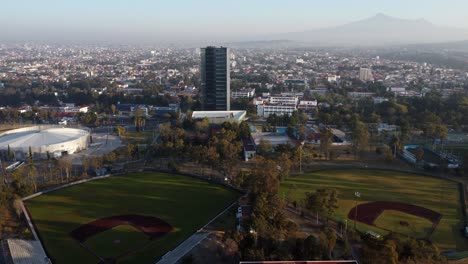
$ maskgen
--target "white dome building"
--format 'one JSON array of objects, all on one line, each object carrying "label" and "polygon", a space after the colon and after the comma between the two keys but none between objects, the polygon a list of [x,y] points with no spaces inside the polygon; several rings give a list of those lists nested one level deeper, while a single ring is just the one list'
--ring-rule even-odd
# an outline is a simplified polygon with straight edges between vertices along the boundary
[{"label": "white dome building", "polygon": [[90,131],[86,128],[69,128],[57,126],[49,126],[35,126],[11,130],[0,134],[0,151],[7,151],[9,147],[16,155],[23,156],[29,155],[29,149],[36,156],[45,157],[48,152],[50,156],[60,156],[65,153],[68,155],[87,148],[89,144]]}]

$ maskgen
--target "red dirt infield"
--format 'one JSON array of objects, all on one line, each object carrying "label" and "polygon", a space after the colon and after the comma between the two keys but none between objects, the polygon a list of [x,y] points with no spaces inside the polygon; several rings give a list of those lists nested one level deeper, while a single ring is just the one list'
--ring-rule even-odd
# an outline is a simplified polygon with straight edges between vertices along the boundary
[{"label": "red dirt infield", "polygon": [[349,211],[348,216],[349,219],[354,220],[355,218],[356,208],[357,210],[357,221],[370,225],[374,225],[375,220],[386,210],[393,210],[398,211],[417,216],[423,218],[427,219],[433,223],[434,225],[438,224],[443,215],[427,208],[405,203],[397,202],[390,202],[378,201],[376,202],[371,202],[357,205],[358,208],[354,207]]},{"label": "red dirt infield", "polygon": [[174,230],[172,226],[163,220],[159,218],[151,216],[137,215],[120,215],[116,216],[112,216],[104,218],[98,219],[89,223],[82,225],[71,232],[69,235],[81,243],[85,242],[86,240],[95,235],[120,225],[130,225],[134,227],[149,236],[151,240],[158,238]]}]

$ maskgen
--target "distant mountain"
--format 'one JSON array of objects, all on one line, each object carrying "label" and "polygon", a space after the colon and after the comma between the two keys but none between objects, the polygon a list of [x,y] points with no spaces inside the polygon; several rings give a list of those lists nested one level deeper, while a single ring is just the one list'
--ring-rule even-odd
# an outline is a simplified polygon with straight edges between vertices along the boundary
[{"label": "distant mountain", "polygon": [[298,42],[306,42],[316,46],[318,45],[347,46],[371,46],[432,43],[468,40],[468,29],[444,27],[437,26],[424,19],[420,19],[412,20],[395,18],[382,14],[378,14],[370,18],[335,27],[298,32],[273,35],[268,37],[268,39],[285,39]]},{"label": "distant mountain", "polygon": [[233,48],[276,48],[289,47],[292,45],[296,45],[296,44],[289,40],[261,40],[259,41],[248,41],[230,42],[222,44],[222,46],[225,46]]}]

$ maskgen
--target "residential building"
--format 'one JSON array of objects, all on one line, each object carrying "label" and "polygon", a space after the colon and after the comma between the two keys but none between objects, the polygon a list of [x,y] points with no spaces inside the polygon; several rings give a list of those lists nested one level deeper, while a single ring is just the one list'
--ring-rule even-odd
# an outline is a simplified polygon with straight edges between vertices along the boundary
[{"label": "residential building", "polygon": [[307,86],[307,81],[302,79],[287,79],[283,81],[283,82],[285,86],[292,86],[292,87],[296,86],[303,87]]},{"label": "residential building", "polygon": [[250,98],[254,97],[255,93],[255,89],[253,88],[244,88],[237,91],[231,91],[231,98],[235,99],[242,98]]},{"label": "residential building", "polygon": [[271,104],[292,104],[297,105],[298,101],[298,97],[296,96],[271,96],[269,97],[268,98],[268,102]]},{"label": "residential building", "polygon": [[295,111],[297,110],[297,104],[272,104],[265,103],[257,105],[257,116],[260,116],[266,118],[271,114],[282,115],[287,114],[285,115],[290,115]]},{"label": "residential building", "polygon": [[192,119],[199,119],[208,118],[209,122],[212,124],[221,124],[225,122],[232,122],[239,123],[245,120],[246,116],[246,111],[241,110],[243,111],[193,111],[192,114]]},{"label": "residential building", "polygon": [[317,100],[300,100],[298,107],[298,109],[307,110],[311,110],[317,107]]},{"label": "residential building", "polygon": [[371,69],[367,68],[360,68],[359,74],[359,78],[360,80],[365,82],[369,81],[373,81],[374,78],[373,77]]}]

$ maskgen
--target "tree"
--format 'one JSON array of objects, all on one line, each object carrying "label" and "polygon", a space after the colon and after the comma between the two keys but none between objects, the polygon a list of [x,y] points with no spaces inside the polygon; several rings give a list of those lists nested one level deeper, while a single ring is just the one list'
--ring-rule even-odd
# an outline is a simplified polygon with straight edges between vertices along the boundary
[{"label": "tree", "polygon": [[92,157],[91,161],[91,165],[94,169],[95,170],[99,170],[102,166],[103,160],[102,158],[98,156],[93,156],[95,157]]},{"label": "tree", "polygon": [[88,172],[90,164],[90,162],[88,158],[84,156],[82,158],[82,169],[83,167],[82,177],[88,177]]},{"label": "tree", "polygon": [[116,113],[116,108],[115,104],[112,104],[111,107],[111,111],[112,115],[115,115]]},{"label": "tree", "polygon": [[8,147],[7,152],[8,160],[12,160],[14,155],[13,154],[12,150],[11,149],[9,144]]},{"label": "tree", "polygon": [[328,188],[321,189],[317,189],[314,193],[308,192],[306,193],[305,202],[305,208],[317,213],[323,214],[327,216],[327,218],[332,216],[338,207],[338,195],[336,189]]},{"label": "tree", "polygon": [[132,144],[127,144],[125,149],[126,151],[126,156],[128,160],[129,160],[133,159],[136,155],[135,150],[136,152],[136,145]]},{"label": "tree", "polygon": [[121,126],[116,126],[114,129],[114,130],[117,134],[119,137],[125,134],[126,130],[125,127]]},{"label": "tree", "polygon": [[363,151],[364,151],[368,144],[368,132],[367,127],[363,122],[359,121],[357,121],[354,126],[354,128],[352,132],[352,137],[353,143],[352,148],[355,155],[359,154]]},{"label": "tree", "polygon": [[26,196],[34,192],[34,186],[32,181],[25,174],[27,173],[26,170],[29,170],[24,166],[13,171],[11,174],[12,181],[11,186],[15,193],[22,197]]},{"label": "tree", "polygon": [[419,146],[416,152],[415,156],[417,163],[420,163],[422,161],[424,153],[424,150],[422,146]]},{"label": "tree", "polygon": [[462,166],[463,164],[463,172],[465,177],[468,177],[468,154],[465,154],[464,156]]},{"label": "tree", "polygon": [[281,153],[279,157],[278,156],[277,161],[279,168],[280,179],[284,179],[289,177],[290,171],[293,164],[293,163],[290,159],[289,155],[286,153]]},{"label": "tree", "polygon": [[262,139],[259,144],[257,150],[260,155],[266,155],[272,151],[273,149],[271,142]]},{"label": "tree", "polygon": [[195,121],[195,130],[197,134],[200,134],[202,132],[208,132],[209,126],[209,119],[205,117],[205,118]]},{"label": "tree", "polygon": [[35,178],[37,175],[37,169],[32,160],[33,159],[27,159],[26,164],[26,166],[27,176],[32,185],[34,189],[34,192],[37,192],[37,183]]},{"label": "tree", "polygon": [[110,152],[106,154],[103,157],[103,163],[107,164],[111,164],[115,161],[117,157],[115,153],[116,152]]},{"label": "tree", "polygon": [[240,123],[239,128],[239,135],[241,139],[246,139],[250,138],[251,135],[250,128],[247,122],[245,121],[244,121]]},{"label": "tree", "polygon": [[394,156],[395,158],[397,154],[401,149],[401,142],[399,137],[395,135],[394,135],[391,140],[390,145],[391,149],[392,147],[392,152]]},{"label": "tree", "polygon": [[58,167],[60,171],[62,178],[62,174],[64,170],[65,171],[67,182],[69,179],[72,167],[72,162],[70,158],[64,157],[58,160]]},{"label": "tree", "polygon": [[133,118],[137,133],[142,131],[144,126],[145,126],[146,119],[142,108],[138,107],[137,107],[134,112],[134,116]]},{"label": "tree", "polygon": [[332,142],[333,135],[330,128],[324,128],[320,133],[320,149],[321,151],[324,155],[327,160],[330,159],[330,153]]},{"label": "tree", "polygon": [[322,232],[320,236],[321,244],[323,246],[324,246],[327,252],[328,259],[332,259],[332,253],[336,245],[337,239],[337,237],[335,231],[331,229],[326,227],[324,232]]}]

